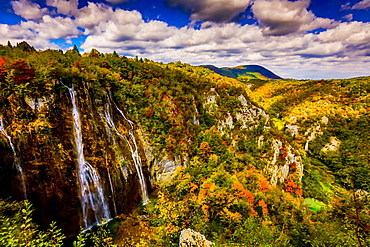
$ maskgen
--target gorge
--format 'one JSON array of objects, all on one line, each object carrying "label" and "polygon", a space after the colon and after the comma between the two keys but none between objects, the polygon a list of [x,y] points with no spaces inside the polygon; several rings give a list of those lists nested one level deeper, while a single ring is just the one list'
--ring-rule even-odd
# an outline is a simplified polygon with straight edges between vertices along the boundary
[{"label": "gorge", "polygon": [[[368,151],[369,78],[335,81],[261,80],[257,78],[239,80],[222,76],[206,68],[193,66],[179,62],[164,64],[145,59],[129,58],[113,53],[104,55],[96,50],[81,55],[77,50],[60,51],[54,50],[36,51],[24,48],[25,44],[18,47],[0,46],[0,158],[0,197],[4,200],[29,200],[35,209],[33,220],[44,229],[54,221],[68,238],[112,218],[125,219],[121,235],[126,236],[132,229],[142,235],[137,239],[128,237],[121,241],[150,246],[178,246],[181,230],[194,229],[215,243],[226,244],[242,243],[246,245],[303,246],[317,239],[328,244],[365,242],[368,235],[367,197],[369,189]],[[336,148],[327,148],[334,140]],[[331,233],[342,238],[331,238]]]}]

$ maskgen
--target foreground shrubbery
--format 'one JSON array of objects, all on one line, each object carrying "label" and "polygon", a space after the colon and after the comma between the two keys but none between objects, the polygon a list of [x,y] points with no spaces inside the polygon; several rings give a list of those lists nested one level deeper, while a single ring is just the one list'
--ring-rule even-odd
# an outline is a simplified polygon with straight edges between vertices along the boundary
[{"label": "foreground shrubbery", "polygon": [[[55,222],[51,223],[50,227],[46,231],[39,230],[39,226],[35,224],[32,218],[32,211],[33,213],[32,205],[27,200],[19,202],[13,202],[6,200],[0,200],[0,246],[14,247],[25,246],[46,246],[54,247],[63,246],[66,237],[57,226]],[[114,246],[107,226],[102,225],[92,232],[81,232],[73,243],[73,247],[96,246],[102,247],[105,246]]]},{"label": "foreground shrubbery", "polygon": [[18,202],[0,201],[0,245],[3,246],[61,246],[65,237],[61,232],[61,230],[57,228],[55,222],[52,223],[47,231],[42,231],[38,230],[38,226],[32,222],[32,205],[28,201]]}]

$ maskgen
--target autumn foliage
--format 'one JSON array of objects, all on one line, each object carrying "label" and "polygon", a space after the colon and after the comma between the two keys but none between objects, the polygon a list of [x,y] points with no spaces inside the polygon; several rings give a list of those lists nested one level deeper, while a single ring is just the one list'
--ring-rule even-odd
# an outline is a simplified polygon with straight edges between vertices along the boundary
[{"label": "autumn foliage", "polygon": [[30,83],[35,77],[35,69],[31,68],[24,59],[18,59],[13,62],[10,67],[12,70],[14,74],[12,79],[13,79],[14,84],[17,85],[28,83]]},{"label": "autumn foliage", "polygon": [[252,205],[253,205],[254,201],[254,198],[251,192],[245,189],[242,184],[238,181],[234,181],[233,186],[232,188],[237,192],[234,194],[240,198],[242,198],[246,199],[246,201]]},{"label": "autumn foliage", "polygon": [[295,182],[291,180],[289,180],[284,183],[285,190],[288,192],[291,192],[296,194],[298,195],[302,195],[302,190],[299,186],[295,184]]},{"label": "autumn foliage", "polygon": [[6,64],[5,59],[2,57],[0,57],[0,77],[4,77],[7,73]]},{"label": "autumn foliage", "polygon": [[[237,80],[221,76],[207,69],[179,62],[164,64],[143,59],[100,53],[96,50],[80,55],[77,48],[66,52],[49,50],[38,52],[27,49],[5,48],[0,46],[0,61],[1,113],[7,125],[13,121],[26,122],[32,127],[41,122],[56,133],[54,113],[46,114],[32,110],[25,102],[26,97],[41,100],[44,95],[55,93],[66,96],[67,92],[59,82],[83,91],[81,95],[91,97],[93,111],[100,111],[108,94],[120,107],[127,117],[135,123],[135,133],[142,133],[147,139],[146,145],[151,147],[156,160],[174,160],[184,166],[178,167],[173,179],[153,186],[155,190],[148,205],[138,205],[139,220],[143,236],[136,242],[126,241],[125,246],[177,246],[181,229],[190,228],[199,231],[218,246],[358,246],[369,244],[369,210],[368,196],[358,197],[357,190],[370,192],[369,145],[370,77],[336,80]],[[8,128],[14,140],[24,142],[25,133],[33,128],[17,129],[13,126]],[[272,184],[273,176],[283,169],[288,173],[286,177],[278,179],[277,185]],[[341,143],[337,151],[323,149],[334,139]],[[150,173],[152,163],[143,158],[143,169]],[[313,203],[305,199],[314,199],[319,202],[318,212],[311,210]],[[247,100],[248,110],[241,112],[242,97]],[[290,125],[297,125],[297,134],[293,136],[289,130]],[[55,141],[46,133],[41,137],[51,144]],[[277,140],[282,143],[281,148],[272,148]],[[85,98],[80,98],[82,106]],[[313,131],[316,138],[311,138]]]}]

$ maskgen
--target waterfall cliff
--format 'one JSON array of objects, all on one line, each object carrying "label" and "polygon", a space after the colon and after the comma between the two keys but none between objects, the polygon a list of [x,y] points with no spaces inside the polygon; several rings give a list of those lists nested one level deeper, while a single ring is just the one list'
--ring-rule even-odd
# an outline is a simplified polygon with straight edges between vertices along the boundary
[{"label": "waterfall cliff", "polygon": [[[146,161],[143,149],[134,128],[135,123],[127,118],[123,111],[108,92],[104,92],[100,98],[93,100],[91,88],[84,82],[80,82],[66,86],[56,85],[56,92],[43,102],[43,107],[32,107],[32,101],[39,102],[39,99],[28,96],[23,98],[11,99],[11,107],[7,110],[3,111],[0,120],[0,129],[1,133],[0,146],[3,162],[2,171],[5,176],[1,176],[0,181],[1,187],[5,188],[12,184],[11,189],[4,189],[0,191],[2,197],[11,197],[15,199],[29,199],[36,209],[36,222],[46,225],[55,220],[66,233],[76,233],[81,227],[86,228],[99,223],[104,219],[109,219],[121,213],[128,213],[140,200],[145,204],[148,200],[149,180]],[[21,107],[24,118],[11,118]]]},{"label": "waterfall cliff", "polygon": [[[106,201],[99,174],[96,171],[89,163],[85,161],[83,147],[82,133],[80,116],[76,102],[76,96],[73,88],[68,88],[71,97],[72,107],[73,124],[76,154],[77,154],[78,170],[79,195],[81,203],[83,227],[88,228],[97,223],[101,223],[103,219],[110,220],[110,213]],[[110,178],[109,172],[108,175]]]},{"label": "waterfall cliff", "polygon": [[0,131],[8,140],[14,156],[14,165],[17,171],[20,178],[20,181],[23,194],[23,199],[27,199],[27,192],[26,181],[26,177],[23,171],[23,169],[18,158],[14,145],[13,145],[11,137],[8,135],[4,128],[3,120],[0,116]]}]

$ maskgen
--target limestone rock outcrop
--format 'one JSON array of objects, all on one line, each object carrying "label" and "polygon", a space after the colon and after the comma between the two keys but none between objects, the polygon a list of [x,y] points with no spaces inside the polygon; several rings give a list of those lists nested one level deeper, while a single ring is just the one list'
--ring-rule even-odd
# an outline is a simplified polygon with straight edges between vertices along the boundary
[{"label": "limestone rock outcrop", "polygon": [[205,238],[205,236],[191,229],[185,229],[181,231],[180,238],[179,246],[182,247],[209,247],[213,246],[213,243]]}]

